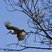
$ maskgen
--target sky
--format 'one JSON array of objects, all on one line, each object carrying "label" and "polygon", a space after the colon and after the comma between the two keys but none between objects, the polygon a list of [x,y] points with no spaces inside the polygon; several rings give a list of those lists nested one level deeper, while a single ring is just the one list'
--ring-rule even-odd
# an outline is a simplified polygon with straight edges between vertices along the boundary
[{"label": "sky", "polygon": [[[0,0],[0,48],[5,48],[6,46],[7,45],[11,43],[13,43],[17,42],[17,40],[16,36],[12,36],[11,34],[7,34],[8,30],[5,28],[4,24],[7,20],[8,21],[14,24],[16,27],[21,28],[27,31],[32,30],[28,27],[27,22],[29,18],[28,17],[28,16],[23,13],[18,11],[12,12],[7,11],[6,7],[6,3],[5,5],[4,0]],[[48,50],[43,50],[31,49],[27,49],[19,52],[52,52],[52,51]],[[0,52],[5,52],[2,50],[0,50]]]}]

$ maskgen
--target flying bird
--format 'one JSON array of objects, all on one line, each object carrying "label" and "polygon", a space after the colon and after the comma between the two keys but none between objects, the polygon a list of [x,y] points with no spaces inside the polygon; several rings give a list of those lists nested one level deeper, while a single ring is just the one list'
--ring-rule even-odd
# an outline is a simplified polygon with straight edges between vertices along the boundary
[{"label": "flying bird", "polygon": [[11,30],[7,33],[16,34],[19,41],[21,41],[25,39],[25,35],[26,33],[24,29],[20,29],[16,27],[9,22],[7,22],[6,21],[5,26],[8,30]]}]

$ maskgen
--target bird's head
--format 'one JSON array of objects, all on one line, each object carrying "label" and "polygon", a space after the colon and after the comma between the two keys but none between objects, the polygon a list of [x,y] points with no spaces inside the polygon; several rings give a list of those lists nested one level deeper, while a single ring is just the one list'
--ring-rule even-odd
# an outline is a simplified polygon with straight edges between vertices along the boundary
[{"label": "bird's head", "polygon": [[25,32],[24,28],[22,31],[23,32]]},{"label": "bird's head", "polygon": [[25,39],[26,34],[25,30],[21,30],[17,35],[19,41],[21,41]]}]

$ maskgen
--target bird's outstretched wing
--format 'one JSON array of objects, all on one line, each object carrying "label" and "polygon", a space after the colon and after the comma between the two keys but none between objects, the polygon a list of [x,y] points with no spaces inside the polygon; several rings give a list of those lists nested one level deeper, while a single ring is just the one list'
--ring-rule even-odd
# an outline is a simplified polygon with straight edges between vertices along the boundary
[{"label": "bird's outstretched wing", "polygon": [[5,22],[5,27],[9,30],[19,30],[19,29],[9,22]]}]

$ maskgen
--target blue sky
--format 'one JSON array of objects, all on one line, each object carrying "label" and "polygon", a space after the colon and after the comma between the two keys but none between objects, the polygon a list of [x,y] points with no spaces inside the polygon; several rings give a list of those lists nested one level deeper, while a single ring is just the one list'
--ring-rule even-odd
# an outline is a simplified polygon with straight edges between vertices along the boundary
[{"label": "blue sky", "polygon": [[[26,16],[26,15],[22,13],[17,11],[13,12],[10,12],[6,10],[6,5],[3,0],[0,0],[0,48],[5,48],[7,44],[14,43],[18,40],[17,39],[16,36],[12,36],[11,34],[7,34],[8,30],[5,28],[4,24],[6,21],[10,21],[12,23],[17,27],[24,29],[27,31],[31,30],[28,26],[27,24],[28,16]],[[52,51],[47,50],[43,50],[31,49],[27,49],[20,52],[52,52]],[[5,52],[3,50],[1,51],[0,49],[0,52]]]}]

